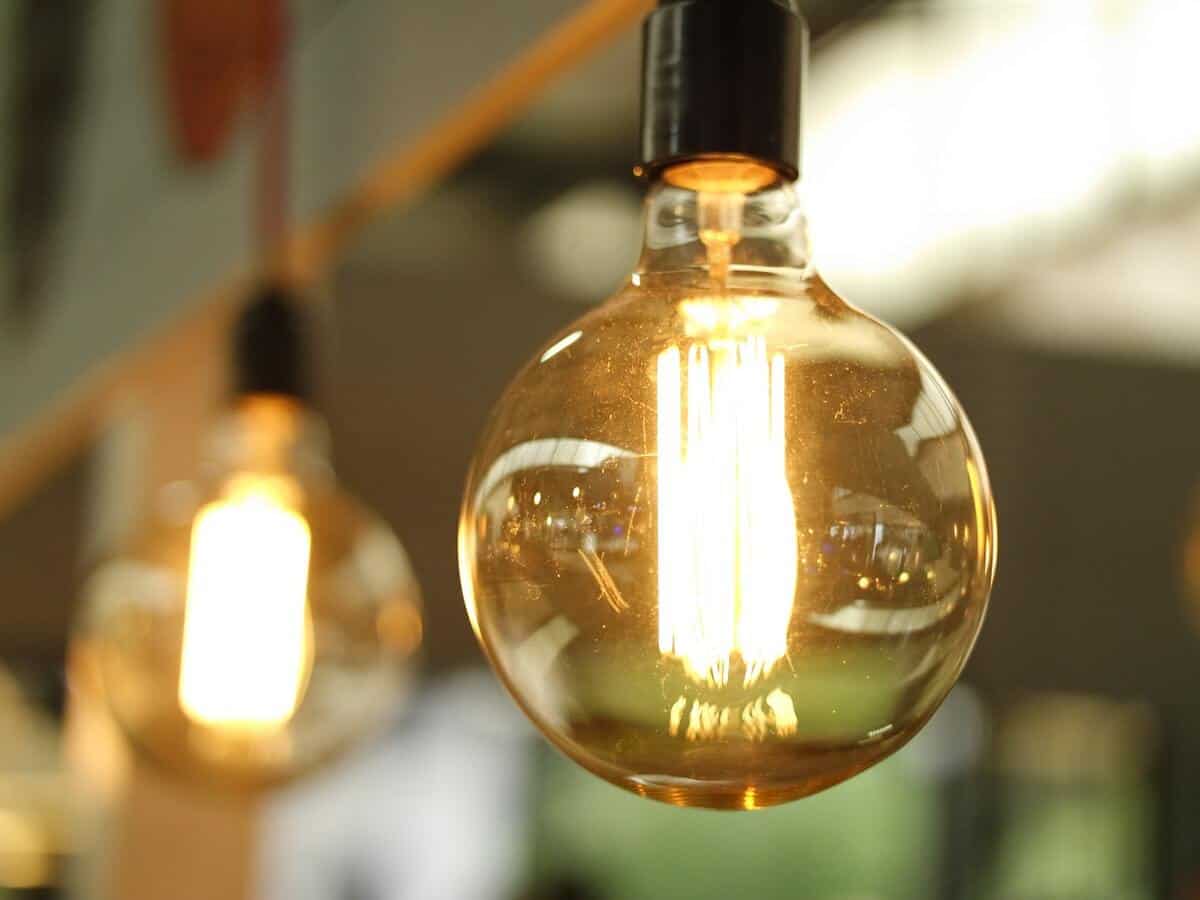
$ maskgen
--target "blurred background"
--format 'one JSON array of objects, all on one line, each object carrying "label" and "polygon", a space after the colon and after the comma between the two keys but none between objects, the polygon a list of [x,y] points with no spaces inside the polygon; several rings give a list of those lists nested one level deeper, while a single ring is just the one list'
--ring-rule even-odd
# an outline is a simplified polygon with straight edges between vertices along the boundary
[{"label": "blurred background", "polygon": [[[1200,898],[1200,526],[1200,154],[1200,5],[1190,0],[802,0],[814,40],[805,114],[805,192],[818,268],[839,294],[906,331],[955,388],[987,453],[1004,546],[988,619],[962,683],[920,738],[878,768],[810,800],[749,816],[675,810],[637,800],[568,765],[534,736],[486,669],[462,607],[454,539],[465,469],[488,408],[542,339],[612,293],[636,261],[641,187],[629,172],[636,155],[641,19],[650,3],[519,0],[498,4],[293,0],[277,33],[236,3],[67,4],[14,0],[0,7],[0,897],[507,898]],[[328,420],[339,477],[402,538],[425,595],[420,678],[384,734],[333,765],[253,801],[179,783],[143,765],[66,674],[84,573],[136,519],[146,493],[194,464],[192,447],[224,396],[227,324],[261,260],[286,267],[310,301],[319,350],[316,406]],[[283,134],[267,162],[285,166],[286,223],[263,226],[263,153]],[[253,92],[283,55],[288,73],[285,131]]]}]

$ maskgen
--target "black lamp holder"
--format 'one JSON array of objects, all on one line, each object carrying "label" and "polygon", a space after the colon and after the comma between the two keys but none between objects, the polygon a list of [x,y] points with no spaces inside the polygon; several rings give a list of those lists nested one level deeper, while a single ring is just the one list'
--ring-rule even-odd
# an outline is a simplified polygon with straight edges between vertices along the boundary
[{"label": "black lamp holder", "polygon": [[311,386],[307,355],[308,343],[305,324],[299,302],[284,288],[273,283],[263,286],[243,310],[236,324],[233,338],[234,392],[238,397],[253,394],[277,394],[306,402],[311,399]]},{"label": "black lamp holder", "polygon": [[799,176],[801,155],[801,101],[808,42],[808,30],[794,0],[663,0],[647,18],[644,27],[640,172],[652,178],[670,164],[709,157],[748,157],[771,166],[792,180]]}]

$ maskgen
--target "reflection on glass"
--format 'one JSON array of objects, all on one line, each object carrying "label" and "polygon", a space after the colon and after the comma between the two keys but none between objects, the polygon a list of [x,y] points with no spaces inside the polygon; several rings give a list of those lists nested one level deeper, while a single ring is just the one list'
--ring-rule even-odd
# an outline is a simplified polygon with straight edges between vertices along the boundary
[{"label": "reflection on glass", "polygon": [[502,678],[529,715],[568,756],[612,782],[644,795],[682,805],[754,809],[802,796],[844,780],[899,748],[928,719],[958,676],[981,624],[994,566],[994,515],[982,460],[962,411],[933,369],[902,337],[834,296],[810,268],[794,189],[780,182],[746,195],[679,188],[668,181],[654,187],[647,204],[647,250],[630,284],[604,305],[550,340],[510,385],[484,435],[470,475],[459,536],[463,583],[472,624]]}]

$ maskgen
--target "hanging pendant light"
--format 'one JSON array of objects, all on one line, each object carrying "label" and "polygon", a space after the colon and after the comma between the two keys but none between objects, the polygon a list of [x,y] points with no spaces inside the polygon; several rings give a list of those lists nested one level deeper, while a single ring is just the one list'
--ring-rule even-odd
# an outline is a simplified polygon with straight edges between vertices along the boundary
[{"label": "hanging pendant light", "polygon": [[[101,695],[134,748],[148,760],[177,775],[251,790],[290,779],[344,752],[395,714],[409,685],[421,634],[420,592],[407,557],[387,525],[339,487],[330,464],[326,427],[311,407],[304,323],[298,298],[269,278],[245,306],[232,335],[233,398],[210,434],[201,471],[192,482],[169,485],[127,545],[97,567],[87,582],[77,638],[92,662]],[[274,271],[287,217],[287,77],[282,49],[275,78],[264,85],[258,182],[253,207],[263,270]]]},{"label": "hanging pendant light", "polygon": [[309,408],[299,310],[284,293],[271,287],[254,299],[241,317],[235,341],[236,394],[227,412],[212,430],[201,474],[190,484],[170,484],[150,519],[118,554],[102,563],[88,579],[77,638],[89,649],[104,700],[135,749],[152,762],[180,776],[250,789],[289,779],[336,756],[394,716],[408,687],[421,637],[420,592],[405,552],[386,524],[339,488],[330,465],[325,423]]},{"label": "hanging pendant light", "polygon": [[661,3],[645,25],[641,172],[648,184],[643,255],[624,287],[600,307],[544,342],[510,383],[484,431],[468,476],[459,531],[460,568],[470,621],[496,672],[529,717],[558,748],[584,768],[633,793],[683,806],[753,809],[802,797],[843,781],[896,751],[927,722],[959,676],[980,629],[994,574],[997,525],[984,462],[964,412],[933,367],[904,337],[836,296],[815,272],[799,192],[801,87],[807,37],[794,3],[772,0],[690,0]]}]

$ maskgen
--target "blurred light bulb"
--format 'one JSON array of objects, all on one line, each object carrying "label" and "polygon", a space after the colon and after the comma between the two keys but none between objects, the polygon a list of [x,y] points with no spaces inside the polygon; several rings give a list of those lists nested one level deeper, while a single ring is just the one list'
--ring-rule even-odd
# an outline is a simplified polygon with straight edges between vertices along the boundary
[{"label": "blurred light bulb", "polygon": [[195,491],[168,485],[169,499],[123,551],[103,564],[90,576],[75,650],[97,678],[105,701],[135,748],[152,761],[180,775],[249,789],[288,779],[344,750],[399,710],[421,635],[420,594],[403,548],[381,522],[337,489],[328,465],[320,422],[291,398],[266,394],[245,396],[214,431],[207,476]]},{"label": "blurred light bulb", "polygon": [[793,799],[841,782],[898,749],[927,722],[961,672],[982,621],[996,560],[994,512],[982,458],[963,412],[931,366],[903,337],[833,295],[810,266],[803,214],[793,185],[770,168],[745,159],[712,159],[669,166],[647,197],[645,247],[637,271],[618,295],[547,342],[512,382],[492,414],[471,468],[460,527],[461,576],[472,624],[494,667],[525,711],[563,752],[593,772],[638,794],[681,805],[752,809]]},{"label": "blurred light bulb", "polygon": [[307,581],[312,535],[303,517],[286,507],[280,487],[295,489],[291,484],[278,485],[265,478],[253,477],[233,483],[230,498],[205,506],[196,517],[192,532],[178,697],[185,714],[194,721],[217,728],[248,730],[277,728],[290,720],[297,706],[309,666],[310,649],[307,637]]}]

